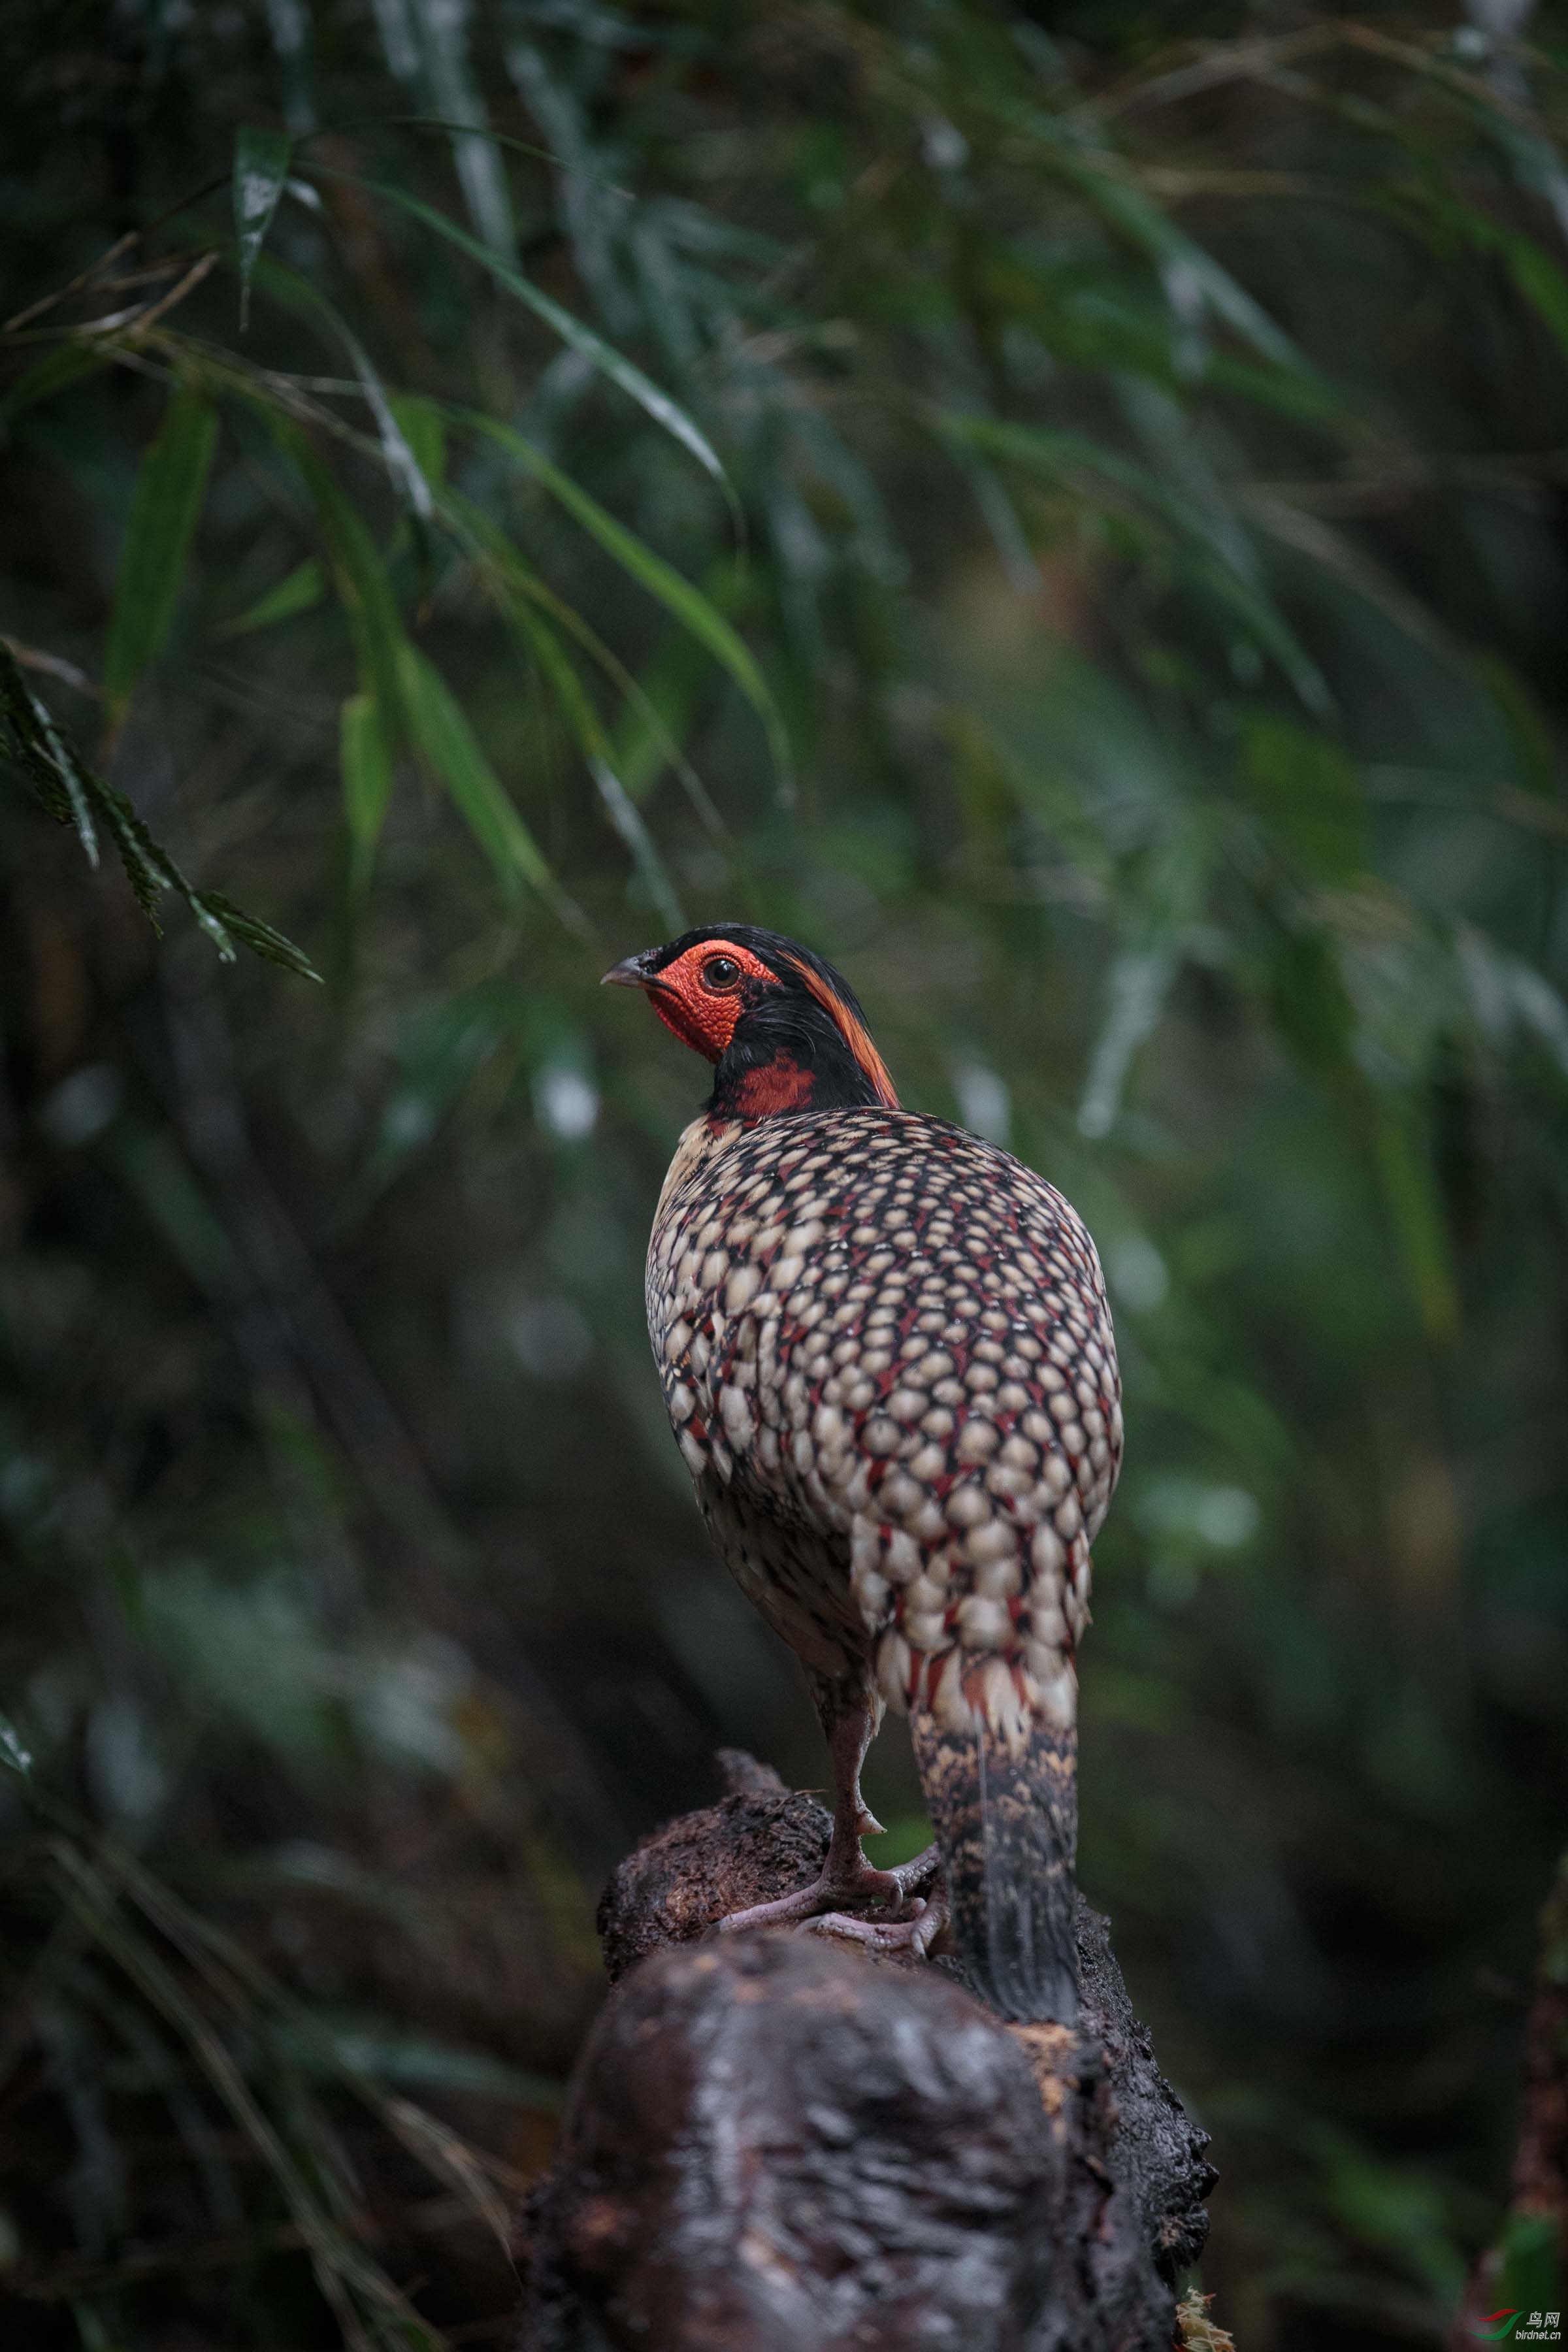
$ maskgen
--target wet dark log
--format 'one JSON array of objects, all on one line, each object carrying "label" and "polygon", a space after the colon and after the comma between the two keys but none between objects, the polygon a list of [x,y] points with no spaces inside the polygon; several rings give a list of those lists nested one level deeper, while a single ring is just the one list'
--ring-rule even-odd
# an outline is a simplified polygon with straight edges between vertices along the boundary
[{"label": "wet dark log", "polygon": [[831,1815],[815,1797],[787,1790],[776,1772],[739,1750],[721,1750],[717,1759],[728,1793],[720,1805],[679,1817],[654,1832],[618,1865],[599,1905],[597,1925],[607,1971],[613,1985],[637,1961],[666,1946],[695,1941],[720,1917],[808,1884],[820,1871],[831,1832]]},{"label": "wet dark log", "polygon": [[899,1965],[815,1936],[784,1933],[700,1941],[714,1917],[799,1883],[819,1863],[828,1815],[747,1759],[731,1758],[725,1800],[655,1832],[615,1874],[599,1917],[616,1989],[579,2062],[555,2168],[529,2200],[518,2251],[526,2292],[517,2352],[1169,2352],[1175,2328],[1174,2275],[1202,2249],[1213,2169],[1133,2016],[1100,1919],[1080,1901],[1078,1924],[1084,2005],[1080,2029],[1005,2027],[963,1989],[954,1962]]}]

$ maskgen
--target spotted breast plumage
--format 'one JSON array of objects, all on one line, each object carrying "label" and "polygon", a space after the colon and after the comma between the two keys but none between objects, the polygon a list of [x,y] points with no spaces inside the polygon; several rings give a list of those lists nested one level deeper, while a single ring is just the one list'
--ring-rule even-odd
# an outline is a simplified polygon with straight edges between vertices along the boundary
[{"label": "spotted breast plumage", "polygon": [[[1077,2011],[1071,1884],[1076,1836],[1076,1652],[1089,1618],[1089,1547],[1108,1508],[1121,1458],[1121,1420],[1115,1349],[1100,1268],[1087,1230],[1060,1193],[1006,1153],[945,1121],[902,1109],[847,983],[802,947],[751,926],[720,925],[627,961],[609,977],[645,987],[664,1023],[716,1065],[713,1097],[681,1139],[658,1205],[647,1263],[647,1320],[670,1421],[713,1537],[743,1591],[802,1659],[835,1759],[835,1832],[819,1883],[723,1923],[729,1927],[809,1921],[819,1929],[927,1951],[948,1920],[975,1987],[1006,2017],[1072,2022]],[[886,1705],[907,1712],[937,1847],[898,1873],[873,1870],[858,1842],[876,1828],[860,1798],[859,1769]]]}]

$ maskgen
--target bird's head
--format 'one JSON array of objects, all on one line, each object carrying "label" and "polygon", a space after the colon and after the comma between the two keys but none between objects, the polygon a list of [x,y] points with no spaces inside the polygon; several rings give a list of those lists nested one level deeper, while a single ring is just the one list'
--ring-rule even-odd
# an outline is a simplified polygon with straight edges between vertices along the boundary
[{"label": "bird's head", "polygon": [[714,1118],[754,1119],[781,1112],[897,1104],[897,1095],[853,993],[840,975],[810,950],[777,934],[748,925],[724,924],[686,933],[671,943],[626,958],[605,976],[606,982],[642,988],[663,1024],[715,1066],[714,1090],[707,1108]]}]

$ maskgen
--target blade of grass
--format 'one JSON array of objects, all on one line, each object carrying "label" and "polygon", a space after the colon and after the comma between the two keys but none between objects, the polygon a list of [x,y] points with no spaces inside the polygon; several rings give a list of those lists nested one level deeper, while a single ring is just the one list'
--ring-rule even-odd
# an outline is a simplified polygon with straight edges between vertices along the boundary
[{"label": "blade of grass", "polygon": [[[655,657],[644,679],[631,681],[637,690],[616,733],[615,765],[635,801],[643,802],[671,759],[671,746],[677,743],[673,727],[688,725],[694,711],[703,663],[702,650],[685,631],[678,631],[661,654]],[[700,812],[711,818],[717,815],[705,793]]]},{"label": "blade of grass", "polygon": [[1177,970],[1177,958],[1172,950],[1158,948],[1143,950],[1125,950],[1115,959],[1110,979],[1108,1012],[1093,1048],[1078,1118],[1079,1132],[1097,1139],[1110,1133],[1117,1116],[1129,1070],[1137,1050],[1156,1026]]},{"label": "blade of grass", "polygon": [[498,2191],[468,2144],[417,2105],[404,2098],[384,2098],[374,2103],[384,2120],[407,2150],[432,2174],[449,2182],[482,2217],[510,2263],[512,2260],[513,2205]]},{"label": "blade of grass", "polygon": [[74,1911],[86,1927],[184,2042],[222,2104],[268,2168],[305,2240],[318,2283],[348,2343],[359,2352],[371,2352],[371,2343],[350,2292],[351,2284],[378,2300],[403,2300],[335,2226],[281,2138],[258,2105],[225,2044],[183,1990],[148,1939],[126,1920],[100,1873],[65,1839],[51,1841],[50,1858]]},{"label": "blade of grass", "polygon": [[[499,2159],[469,2145],[375,2079],[413,2080],[477,2090],[552,2113],[560,2106],[563,2086],[485,2055],[407,2037],[339,2032],[273,1977],[243,1947],[110,1841],[96,1841],[90,1857],[82,1848],[91,1832],[72,1808],[34,1780],[29,1759],[8,1723],[0,1717],[0,1761],[22,1776],[26,1802],[49,1832],[47,1849],[68,1906],[60,1922],[104,1948],[194,2055],[231,2110],[227,2090],[238,2082],[242,2101],[237,2119],[269,2166],[273,2143],[282,2145],[207,2018],[167,1969],[155,1948],[121,1908],[128,1901],[184,1959],[241,2031],[247,2049],[264,2048],[290,2073],[293,2101],[307,2142],[337,2136],[297,2069],[341,2080],[437,2175],[449,2180],[489,2224],[495,2221],[492,2180],[516,2194],[527,2184]],[[359,2286],[401,2342],[438,2349],[446,2340],[415,2314],[384,2273],[350,2244],[347,2284]],[[330,2204],[341,2186],[330,2162],[323,2179],[323,2203],[301,2166],[294,2168],[300,2203],[322,2208],[313,2215],[289,2198],[300,2244],[331,2257],[342,2273]],[[50,2294],[78,2292],[95,2273],[70,2273]],[[248,2128],[251,2115],[261,2116],[261,2140]]]}]

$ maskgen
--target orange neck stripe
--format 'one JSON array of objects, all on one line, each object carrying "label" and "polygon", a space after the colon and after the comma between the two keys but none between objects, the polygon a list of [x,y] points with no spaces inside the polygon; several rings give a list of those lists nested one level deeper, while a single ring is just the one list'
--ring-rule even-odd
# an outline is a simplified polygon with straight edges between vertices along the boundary
[{"label": "orange neck stripe", "polygon": [[899,1108],[899,1100],[891,1077],[865,1024],[851,1013],[828,984],[811,967],[792,958],[795,968],[810,992],[833,1018],[853,1056],[885,1108]]}]

